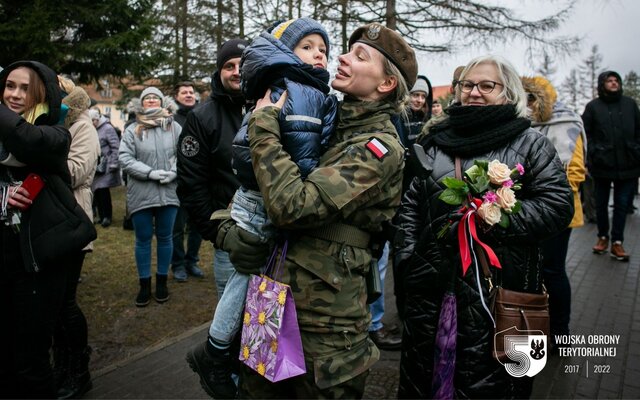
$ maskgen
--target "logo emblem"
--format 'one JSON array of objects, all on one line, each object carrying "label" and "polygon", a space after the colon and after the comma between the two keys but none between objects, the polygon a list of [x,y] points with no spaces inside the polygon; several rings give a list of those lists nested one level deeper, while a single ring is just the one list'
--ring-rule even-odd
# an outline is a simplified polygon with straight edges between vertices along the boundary
[{"label": "logo emblem", "polygon": [[187,157],[192,157],[196,155],[199,151],[200,145],[196,138],[192,136],[187,136],[182,140],[180,149],[182,154]]},{"label": "logo emblem", "polygon": [[520,377],[525,376],[532,377],[538,374],[545,367],[548,353],[547,336],[541,331],[522,331],[514,327],[494,334],[494,341],[499,340],[498,336],[508,331],[526,332],[526,335],[521,334],[515,335],[504,334],[503,338],[504,342],[504,350],[506,355],[510,361],[505,362],[499,361],[510,375],[514,377]]},{"label": "logo emblem", "polygon": [[382,27],[381,25],[376,24],[372,24],[368,29],[366,34],[369,39],[372,40],[377,40],[379,37]]}]

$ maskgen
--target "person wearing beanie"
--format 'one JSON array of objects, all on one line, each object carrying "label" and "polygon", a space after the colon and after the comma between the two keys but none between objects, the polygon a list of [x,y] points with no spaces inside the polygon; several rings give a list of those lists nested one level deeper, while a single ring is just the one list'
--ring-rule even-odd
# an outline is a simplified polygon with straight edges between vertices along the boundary
[{"label": "person wearing beanie", "polygon": [[[286,102],[278,118],[282,137],[283,149],[297,165],[303,179],[315,168],[334,131],[337,101],[334,95],[329,95],[327,64],[327,56],[330,50],[328,34],[322,25],[310,18],[299,18],[283,22],[258,36],[244,52],[241,61],[242,90],[246,99],[254,101],[263,97],[268,89],[274,102],[287,92]],[[237,271],[227,282],[224,293],[219,299],[209,331],[208,340],[188,353],[188,360],[194,371],[200,374],[202,387],[214,398],[236,391],[227,366],[230,361],[229,348],[234,337],[240,329],[250,275]],[[263,199],[253,171],[248,134],[248,122],[252,113],[247,113],[233,143],[233,168],[241,184],[233,198],[230,215],[242,228],[259,236],[264,243],[274,242],[276,229],[267,217]],[[207,362],[207,354],[211,362],[221,366],[219,372],[207,375],[197,366]],[[211,378],[220,376],[228,377],[222,382]]]},{"label": "person wearing beanie", "polygon": [[141,92],[139,104],[135,106],[137,120],[126,128],[120,144],[118,159],[123,171],[128,176],[127,187],[127,207],[133,222],[135,238],[135,257],[140,287],[134,303],[139,307],[147,307],[151,298],[151,263],[152,239],[155,231],[157,246],[157,263],[155,291],[152,295],[159,304],[169,300],[167,278],[173,250],[173,224],[180,204],[176,192],[177,167],[176,162],[176,150],[181,128],[173,119],[176,107],[174,102],[155,87],[148,87]]},{"label": "person wearing beanie", "polygon": [[[594,182],[598,239],[593,249],[594,254],[605,254],[610,247],[610,256],[620,261],[629,261],[630,256],[623,247],[625,226],[628,210],[632,206],[640,171],[640,113],[637,103],[631,98],[623,95],[622,80],[619,74],[614,71],[605,71],[598,76],[598,98],[591,100],[586,106],[582,115],[587,139],[587,165],[590,176]],[[611,184],[614,188],[614,204],[613,217],[610,225],[608,208]]]},{"label": "person wearing beanie", "polygon": [[[178,282],[186,282],[189,276],[197,278],[204,278],[204,272],[199,268],[198,264],[199,258],[198,254],[202,242],[202,238],[190,221],[183,207],[180,207],[174,223],[173,238],[173,252],[171,264],[174,279]],[[196,106],[196,94],[193,82],[187,81],[183,81],[175,85],[174,90],[174,99],[178,106],[178,109],[174,116],[175,121],[184,127],[187,115]],[[187,238],[185,250],[185,234]]]},{"label": "person wearing beanie", "polygon": [[[289,237],[287,254],[283,261],[280,281],[291,286],[302,341],[306,373],[274,384],[246,366],[241,365],[239,398],[362,398],[369,369],[381,355],[368,332],[370,314],[367,299],[380,294],[367,291],[366,278],[382,252],[383,228],[391,219],[400,203],[404,150],[390,117],[403,108],[417,75],[414,51],[398,33],[375,22],[358,29],[351,35],[349,52],[338,57],[339,64],[332,88],[344,94],[344,100],[338,104],[338,118],[335,131],[317,165],[304,179],[300,167],[284,149],[283,127],[279,117],[283,111],[287,112],[287,94],[283,94],[274,104],[271,91],[258,100],[248,125],[251,157],[256,178],[270,220],[278,229],[286,229]],[[229,218],[220,223],[215,245],[229,252],[233,265],[243,273],[258,273],[271,253],[271,246]]]},{"label": "person wearing beanie", "polygon": [[[242,118],[246,111],[246,103],[240,88],[240,62],[242,53],[249,45],[248,41],[236,38],[226,41],[218,51],[217,70],[213,74],[211,84],[212,89],[209,98],[188,113],[178,144],[178,195],[181,206],[186,212],[190,220],[204,240],[215,241],[219,222],[210,218],[214,211],[227,208],[240,184],[232,168],[232,142],[242,123]],[[218,298],[223,296],[228,279],[235,271],[227,252],[217,246],[214,256],[213,266]],[[216,349],[204,347],[196,360],[198,372],[201,376],[209,377],[221,367],[229,370],[229,363],[218,363],[207,355]],[[223,378],[213,385],[224,393],[220,397],[234,397],[236,392],[235,385],[224,370]]]},{"label": "person wearing beanie", "polygon": [[585,181],[586,170],[585,166],[586,140],[582,120],[578,114],[557,100],[557,93],[550,81],[540,75],[532,77],[522,77],[523,86],[527,96],[529,115],[533,128],[537,129],[552,142],[557,152],[566,174],[573,193],[574,215],[568,227],[556,235],[542,242],[542,267],[543,279],[549,295],[550,331],[550,351],[557,353],[562,344],[555,342],[556,335],[569,335],[569,328],[571,309],[571,287],[566,272],[566,258],[572,229],[583,225],[583,214],[579,191],[581,184]]}]

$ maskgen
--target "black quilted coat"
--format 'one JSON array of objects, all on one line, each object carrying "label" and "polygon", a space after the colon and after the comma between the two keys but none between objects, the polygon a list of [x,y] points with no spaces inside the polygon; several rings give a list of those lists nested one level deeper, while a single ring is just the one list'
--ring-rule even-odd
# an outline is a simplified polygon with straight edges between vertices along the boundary
[{"label": "black quilted coat", "polygon": [[[431,398],[431,379],[433,371],[433,349],[442,298],[451,276],[455,271],[455,291],[457,302],[458,325],[455,376],[456,398],[498,398],[529,397],[532,380],[511,378],[503,366],[491,359],[490,344],[493,337],[493,326],[480,301],[473,263],[465,276],[461,276],[461,264],[456,237],[452,235],[441,239],[435,238],[448,216],[457,207],[446,204],[437,198],[444,188],[440,181],[447,176],[454,177],[454,160],[436,146],[427,150],[427,164],[423,175],[415,178],[405,196],[395,221],[399,229],[394,242],[397,280],[400,286],[397,291],[405,295],[404,328],[399,398]],[[503,266],[502,270],[493,270],[494,278],[506,288],[529,292],[541,292],[540,241],[567,228],[573,214],[572,192],[553,145],[536,130],[527,129],[504,146],[472,159],[462,160],[462,170],[469,168],[475,159],[498,160],[512,167],[521,162],[527,172],[520,179],[523,189],[515,193],[522,204],[521,212],[510,216],[510,226],[506,229],[496,226],[481,234],[481,238],[494,249]],[[486,282],[480,279],[485,299],[489,291]]]}]

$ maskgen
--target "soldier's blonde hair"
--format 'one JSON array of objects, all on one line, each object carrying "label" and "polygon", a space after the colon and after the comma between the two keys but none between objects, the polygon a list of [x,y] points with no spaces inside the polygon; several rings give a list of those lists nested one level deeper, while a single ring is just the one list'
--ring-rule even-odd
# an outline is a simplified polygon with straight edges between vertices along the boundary
[{"label": "soldier's blonde hair", "polygon": [[387,58],[384,57],[383,68],[383,73],[388,76],[392,76],[396,78],[397,82],[396,88],[383,99],[384,100],[390,103],[394,106],[396,112],[401,113],[406,113],[406,108],[409,103],[410,96],[409,93],[409,89],[405,79],[399,69]]}]

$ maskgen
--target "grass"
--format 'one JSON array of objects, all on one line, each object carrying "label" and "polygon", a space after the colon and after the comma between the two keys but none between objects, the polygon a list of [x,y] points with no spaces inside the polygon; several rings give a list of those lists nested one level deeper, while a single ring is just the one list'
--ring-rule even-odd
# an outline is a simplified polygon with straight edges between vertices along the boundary
[{"label": "grass", "polygon": [[[173,337],[211,320],[217,297],[212,269],[213,248],[210,242],[204,240],[200,251],[200,265],[207,276],[203,279],[190,278],[187,283],[176,283],[169,274],[170,301],[160,305],[153,300],[147,307],[139,308],[134,305],[134,299],[138,290],[138,279],[134,256],[134,233],[121,228],[125,213],[125,187],[111,189],[113,205],[113,224],[107,228],[97,225],[98,237],[94,244],[94,251],[85,258],[82,274],[82,281],[78,286],[78,302],[88,320],[89,330],[89,344],[93,347],[93,351],[90,369],[97,370],[129,357],[168,338]],[[154,253],[152,264],[152,274],[155,275],[156,262]],[[155,288],[155,279],[152,279],[152,287]],[[152,250],[155,254],[155,239]]]}]

